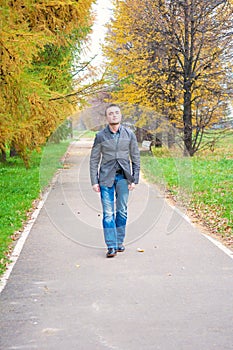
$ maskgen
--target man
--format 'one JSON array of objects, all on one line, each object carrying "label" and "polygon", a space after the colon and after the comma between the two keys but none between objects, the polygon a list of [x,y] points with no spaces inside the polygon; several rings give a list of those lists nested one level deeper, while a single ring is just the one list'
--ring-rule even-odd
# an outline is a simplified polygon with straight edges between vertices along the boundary
[{"label": "man", "polygon": [[[90,157],[90,174],[92,186],[94,191],[101,194],[101,200],[103,211],[103,227],[105,242],[108,248],[106,256],[108,258],[114,257],[117,253],[125,251],[124,243],[127,218],[127,207],[129,191],[134,189],[139,180],[140,160],[140,156],[137,142],[135,134],[129,129],[121,125],[122,114],[119,106],[115,104],[111,104],[106,108],[105,115],[108,123],[107,127],[96,134]],[[116,197],[116,211],[114,208],[114,201]]]}]

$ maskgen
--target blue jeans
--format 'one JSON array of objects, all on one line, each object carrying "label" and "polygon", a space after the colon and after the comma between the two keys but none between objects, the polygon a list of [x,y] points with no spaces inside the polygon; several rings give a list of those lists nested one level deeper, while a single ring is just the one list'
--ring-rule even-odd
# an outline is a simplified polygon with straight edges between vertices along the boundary
[{"label": "blue jeans", "polygon": [[[105,242],[108,248],[113,248],[117,249],[118,245],[122,244],[124,242],[126,225],[127,219],[127,207],[129,192],[128,187],[128,183],[123,174],[116,174],[114,183],[112,187],[100,186],[102,207],[103,207],[103,226]],[[114,201],[116,197],[116,213],[115,210],[115,205]]]}]

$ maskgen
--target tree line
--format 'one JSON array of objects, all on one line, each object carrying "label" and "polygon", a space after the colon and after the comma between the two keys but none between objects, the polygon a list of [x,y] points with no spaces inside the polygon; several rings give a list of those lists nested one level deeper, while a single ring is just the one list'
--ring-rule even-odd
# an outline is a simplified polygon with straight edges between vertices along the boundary
[{"label": "tree line", "polygon": [[[200,147],[205,130],[221,120],[227,115],[229,101],[232,95],[232,53],[233,5],[232,0],[140,0],[116,0],[113,18],[109,25],[104,51],[109,63],[107,68],[108,78],[106,82],[111,88],[111,98],[135,107],[134,112],[137,127],[161,132],[164,122],[182,132],[186,153],[192,156]],[[15,150],[22,158],[26,166],[29,166],[30,153],[45,143],[48,138],[84,98],[85,94],[91,94],[95,86],[99,86],[97,82],[92,85],[80,86],[75,80],[84,67],[80,61],[80,48],[90,32],[93,20],[90,7],[95,0],[61,0],[57,2],[50,0],[2,0],[0,7],[1,12],[0,43],[0,159],[6,159],[7,149]],[[150,112],[144,113],[145,106]]]},{"label": "tree line", "polygon": [[143,116],[143,110],[136,115],[136,125],[142,127],[149,127],[152,122],[164,120],[169,124],[182,131],[185,154],[192,156],[199,149],[205,130],[228,114],[229,102],[232,97],[232,66],[233,42],[232,38],[233,20],[233,1],[219,0],[140,0],[140,6],[137,0],[126,0],[124,1],[115,1],[116,6],[112,20],[108,28],[107,41],[104,50],[109,62],[108,72],[110,79],[115,81],[115,85],[112,89],[112,98],[120,102],[127,102],[128,104],[150,108],[153,112]]}]

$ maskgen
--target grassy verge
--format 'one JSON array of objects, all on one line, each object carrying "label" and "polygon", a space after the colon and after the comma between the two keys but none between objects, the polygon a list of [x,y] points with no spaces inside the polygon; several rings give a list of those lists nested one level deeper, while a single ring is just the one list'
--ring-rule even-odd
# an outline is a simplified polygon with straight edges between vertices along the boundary
[{"label": "grassy verge", "polygon": [[96,131],[86,130],[80,131],[74,130],[74,138],[78,139],[83,138],[92,138],[92,140],[95,136],[96,135]]},{"label": "grassy verge", "polygon": [[35,200],[39,198],[41,189],[45,188],[58,168],[61,167],[61,158],[65,153],[69,143],[69,141],[65,141],[58,144],[48,144],[40,154],[36,153],[33,153],[31,161],[31,166],[29,170],[25,169],[22,161],[18,158],[11,158],[8,163],[2,164],[0,162],[0,195],[1,199],[0,204],[0,274],[3,273],[9,260],[9,255],[12,248],[12,243],[17,237],[16,232],[22,229],[24,223],[27,218]]},{"label": "grassy verge", "polygon": [[193,157],[188,159],[172,157],[166,149],[154,149],[154,156],[144,154],[141,158],[143,172],[146,178],[150,181],[164,186],[174,200],[182,202],[188,209],[191,215],[199,219],[211,232],[220,236],[232,246],[233,240],[233,210],[232,206],[233,190],[233,137],[231,136],[221,141],[215,147],[214,152],[210,150],[203,151]]}]

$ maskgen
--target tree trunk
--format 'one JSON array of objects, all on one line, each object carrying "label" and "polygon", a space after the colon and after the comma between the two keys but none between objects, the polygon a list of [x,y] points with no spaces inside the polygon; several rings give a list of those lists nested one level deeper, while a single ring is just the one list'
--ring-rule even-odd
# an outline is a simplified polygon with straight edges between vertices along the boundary
[{"label": "tree trunk", "polygon": [[6,162],[6,154],[5,150],[1,149],[1,154],[0,161],[2,162]]},{"label": "tree trunk", "polygon": [[141,128],[137,127],[136,128],[136,132],[135,130],[136,137],[138,142],[142,142],[143,141],[142,130]]},{"label": "tree trunk", "polygon": [[10,157],[14,157],[17,156],[17,152],[15,147],[14,144],[12,144],[10,150]]},{"label": "tree trunk", "polygon": [[168,144],[168,147],[169,149],[173,147],[175,143],[175,131],[173,130],[169,130],[168,135],[168,142],[167,140]]},{"label": "tree trunk", "polygon": [[192,138],[192,104],[191,86],[192,86],[191,82],[192,62],[193,58],[192,49],[192,39],[191,34],[189,29],[190,19],[191,21],[189,1],[185,0],[184,3],[184,21],[185,37],[184,52],[185,50],[184,59],[184,91],[183,114],[184,136],[184,155],[186,156],[190,155],[191,156],[193,155]]},{"label": "tree trunk", "polygon": [[184,127],[184,156],[189,156],[187,155],[193,156],[194,153],[192,145],[192,119],[191,100],[191,93],[190,84],[185,84],[184,101],[183,121]]},{"label": "tree trunk", "polygon": [[155,142],[154,140],[155,144],[155,147],[162,147],[162,133],[156,133],[155,136]]}]

